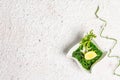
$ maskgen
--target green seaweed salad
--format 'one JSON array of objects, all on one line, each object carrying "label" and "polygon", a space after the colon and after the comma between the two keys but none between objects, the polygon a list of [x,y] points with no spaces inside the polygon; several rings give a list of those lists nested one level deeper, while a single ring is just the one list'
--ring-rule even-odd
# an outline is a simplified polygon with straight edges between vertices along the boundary
[{"label": "green seaweed salad", "polygon": [[76,58],[82,66],[84,68],[89,71],[91,70],[91,66],[98,60],[100,59],[100,58],[103,54],[103,53],[97,46],[93,41],[92,39],[97,37],[96,36],[93,32],[93,30],[91,30],[86,36],[85,34],[85,38],[84,36],[80,42],[80,46],[72,53],[72,57]]}]

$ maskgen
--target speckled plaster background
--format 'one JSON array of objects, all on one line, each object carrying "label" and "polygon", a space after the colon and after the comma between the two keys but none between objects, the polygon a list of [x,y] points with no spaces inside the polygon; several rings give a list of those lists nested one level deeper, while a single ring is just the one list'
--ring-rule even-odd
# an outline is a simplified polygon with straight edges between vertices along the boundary
[{"label": "speckled plaster background", "polygon": [[[114,50],[113,50],[111,55],[116,55],[120,56],[120,35],[120,0],[0,0],[0,80],[120,80],[120,77],[118,77],[112,74],[115,67],[118,63],[118,60],[114,58],[108,58],[107,56],[103,59],[99,63],[95,65],[91,74],[89,74],[81,70],[74,61],[68,58],[66,58],[66,55],[69,49],[77,43],[83,35],[86,30],[94,29],[98,35],[100,31],[100,27],[103,23],[97,19],[96,18],[94,14],[95,11],[98,5],[100,6],[99,16],[100,16],[108,21],[108,24],[103,34],[117,39],[118,43]],[[101,48],[107,51],[113,43],[111,41],[103,39],[99,39],[99,36],[98,38],[99,44]],[[118,67],[118,69],[116,72],[120,71]]]}]

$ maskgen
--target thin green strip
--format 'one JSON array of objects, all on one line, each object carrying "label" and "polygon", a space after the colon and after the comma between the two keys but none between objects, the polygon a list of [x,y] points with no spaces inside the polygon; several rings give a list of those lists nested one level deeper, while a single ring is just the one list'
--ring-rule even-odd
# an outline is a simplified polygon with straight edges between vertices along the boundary
[{"label": "thin green strip", "polygon": [[[104,30],[107,25],[107,21],[99,17],[97,14],[99,10],[99,6],[98,6],[95,12],[96,19],[97,17],[100,21],[104,22],[104,23],[101,28],[100,37],[114,41],[114,43],[111,49],[110,48],[107,56],[110,58],[114,58],[112,57],[119,58],[120,58],[119,56],[110,56],[112,50],[113,50],[117,43],[117,39],[108,37],[109,36],[104,36],[102,35]],[[115,73],[116,69],[120,66],[120,60],[119,63],[115,69],[114,68],[114,73],[112,74],[119,76],[120,76],[120,74]]]},{"label": "thin green strip", "polygon": [[120,76],[120,74],[116,73],[115,74],[116,69],[120,66],[120,60],[119,63],[116,68],[115,68],[113,72],[115,72],[112,74],[119,76]]}]

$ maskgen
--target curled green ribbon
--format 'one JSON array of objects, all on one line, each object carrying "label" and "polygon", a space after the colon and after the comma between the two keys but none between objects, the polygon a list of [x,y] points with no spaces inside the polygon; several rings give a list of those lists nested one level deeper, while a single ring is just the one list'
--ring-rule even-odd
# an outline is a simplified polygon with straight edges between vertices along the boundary
[{"label": "curled green ribbon", "polygon": [[[99,17],[97,13],[98,13],[99,9],[99,6],[98,6],[95,12],[95,14],[96,18],[97,18],[104,23],[101,27],[100,36],[102,38],[108,39],[114,41],[114,43],[111,49],[110,48],[107,56],[110,58],[114,58],[113,57],[118,59],[120,59],[120,56],[119,58],[119,56],[110,56],[112,50],[113,50],[117,43],[117,39],[106,36],[103,35],[103,32],[105,28],[107,25],[107,21]],[[116,70],[120,65],[120,60],[119,61],[119,63],[115,69],[114,68],[113,74],[117,76],[120,76],[120,74],[119,74],[115,72]]]}]

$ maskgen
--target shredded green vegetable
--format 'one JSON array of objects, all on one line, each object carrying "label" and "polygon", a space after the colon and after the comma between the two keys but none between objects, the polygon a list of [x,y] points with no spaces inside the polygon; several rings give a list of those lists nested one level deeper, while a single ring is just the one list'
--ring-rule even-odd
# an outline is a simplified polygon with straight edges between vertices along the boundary
[{"label": "shredded green vegetable", "polygon": [[[103,32],[105,28],[107,25],[107,21],[99,17],[97,14],[99,10],[99,6],[98,6],[95,12],[95,14],[96,18],[97,18],[101,21],[105,23],[101,26],[101,28],[100,37],[114,41],[114,43],[111,49],[110,48],[107,56],[110,58],[113,58],[114,57],[118,59],[120,58],[119,56],[110,56],[112,50],[113,50],[117,43],[117,39],[106,36],[103,36]],[[114,73],[112,74],[119,76],[120,76],[120,74],[119,74],[115,72],[116,70],[120,65],[120,60],[119,63],[115,69],[114,68]]]}]

